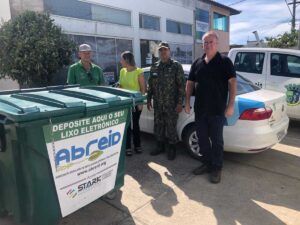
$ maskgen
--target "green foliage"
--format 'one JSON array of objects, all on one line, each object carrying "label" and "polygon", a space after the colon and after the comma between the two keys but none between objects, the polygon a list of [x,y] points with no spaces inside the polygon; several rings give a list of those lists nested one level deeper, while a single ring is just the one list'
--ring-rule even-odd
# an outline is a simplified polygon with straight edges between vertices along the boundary
[{"label": "green foliage", "polygon": [[55,25],[49,15],[30,11],[27,11],[17,17],[3,24],[0,28],[0,77],[7,76],[19,82],[19,84],[31,87],[38,86],[47,86],[50,82],[53,74],[61,68],[71,63],[72,53],[76,45],[64,34],[62,34],[61,28]]},{"label": "green foliage", "polygon": [[288,48],[296,46],[298,42],[298,31],[294,30],[290,32],[291,33],[286,32],[282,35],[278,35],[277,37],[266,37],[267,42],[268,40],[268,45],[269,47],[280,48]]}]

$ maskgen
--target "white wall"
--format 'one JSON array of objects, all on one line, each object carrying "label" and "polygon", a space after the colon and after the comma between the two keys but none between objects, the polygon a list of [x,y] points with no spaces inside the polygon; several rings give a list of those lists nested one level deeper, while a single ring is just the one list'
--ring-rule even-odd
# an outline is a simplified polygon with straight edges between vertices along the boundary
[{"label": "white wall", "polygon": [[[1,1],[0,10],[0,26],[2,22],[3,21],[7,21],[11,19],[11,15],[10,10],[9,0],[0,0]],[[15,81],[10,80],[12,79],[0,79],[0,90],[18,89],[19,87],[18,83]]]},{"label": "white wall", "polygon": [[[75,34],[92,35],[112,37],[119,37],[133,40],[133,49],[137,62],[140,62],[140,39],[157,40],[162,40],[171,43],[189,44],[193,45],[193,36],[169,33],[166,32],[166,20],[169,19],[194,25],[193,12],[193,7],[188,5],[184,7],[178,4],[172,4],[172,1],[150,0],[152,1],[129,0],[123,1],[125,0],[81,0],[83,1],[115,8],[131,11],[132,21],[131,27],[113,24],[91,21],[76,19],[53,15],[52,17],[56,23],[60,25],[65,32]],[[154,31],[142,29],[139,28],[139,13],[141,13],[160,17],[160,25],[161,31]]]},{"label": "white wall", "polygon": [[7,21],[11,18],[10,8],[9,4],[9,0],[1,0],[0,7],[0,24],[2,20]]},{"label": "white wall", "polygon": [[0,79],[0,90],[8,90],[15,89],[19,89],[19,84],[17,82],[10,79],[8,79],[2,78],[4,79]]}]

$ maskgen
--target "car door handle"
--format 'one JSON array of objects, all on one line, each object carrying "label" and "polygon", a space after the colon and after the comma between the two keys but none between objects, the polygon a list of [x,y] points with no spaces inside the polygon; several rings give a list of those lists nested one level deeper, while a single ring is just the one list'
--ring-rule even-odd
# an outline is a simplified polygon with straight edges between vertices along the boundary
[{"label": "car door handle", "polygon": [[255,85],[258,86],[262,88],[262,83],[258,82],[256,82]]}]

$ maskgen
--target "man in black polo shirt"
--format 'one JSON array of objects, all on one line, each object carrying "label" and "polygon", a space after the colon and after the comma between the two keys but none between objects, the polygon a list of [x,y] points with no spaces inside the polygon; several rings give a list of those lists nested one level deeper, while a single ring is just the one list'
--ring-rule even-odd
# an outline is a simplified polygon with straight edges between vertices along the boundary
[{"label": "man in black polo shirt", "polygon": [[[195,86],[196,86],[196,92],[194,108],[195,114],[196,130],[199,142],[200,152],[203,156],[202,165],[192,172],[196,175],[200,175],[206,173],[210,173],[210,179],[212,183],[219,183],[221,179],[221,172],[223,164],[223,148],[224,144],[223,137],[223,129],[225,118],[233,115],[234,111],[234,106],[236,91],[236,75],[233,64],[228,57],[223,56],[217,51],[218,43],[218,37],[216,33],[212,31],[208,31],[203,37],[203,48],[205,53],[202,58],[196,59],[192,65],[188,80],[186,86],[186,96],[185,111],[190,114],[190,97]],[[228,97],[228,90],[229,92],[229,100]]]}]

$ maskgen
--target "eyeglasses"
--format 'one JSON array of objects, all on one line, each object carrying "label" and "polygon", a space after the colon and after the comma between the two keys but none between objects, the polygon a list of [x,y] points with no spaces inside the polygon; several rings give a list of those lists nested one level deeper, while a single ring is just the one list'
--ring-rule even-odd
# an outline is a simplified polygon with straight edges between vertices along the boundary
[{"label": "eyeglasses", "polygon": [[90,81],[93,81],[93,77],[91,73],[92,72],[87,72],[87,75]]},{"label": "eyeglasses", "polygon": [[211,45],[215,43],[214,41],[206,41],[205,40],[204,45]]}]

